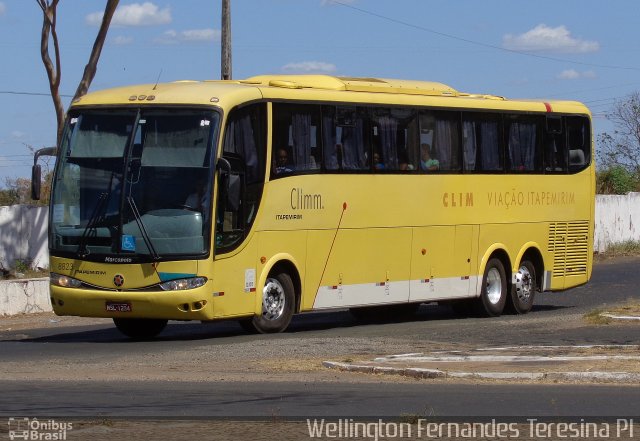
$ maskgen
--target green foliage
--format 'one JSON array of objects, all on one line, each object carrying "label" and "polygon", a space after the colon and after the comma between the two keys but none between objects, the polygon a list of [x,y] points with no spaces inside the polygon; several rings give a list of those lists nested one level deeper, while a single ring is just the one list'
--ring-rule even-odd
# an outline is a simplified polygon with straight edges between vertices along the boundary
[{"label": "green foliage", "polygon": [[4,189],[0,190],[0,206],[9,206],[21,203],[20,202],[20,197],[17,189],[13,188]]},{"label": "green foliage", "polygon": [[44,175],[41,187],[41,199],[37,201],[31,199],[31,183],[30,179],[24,178],[18,178],[14,179],[10,178],[6,178],[4,188],[0,190],[0,206],[8,206],[20,204],[25,204],[39,206],[47,206],[49,202],[52,177],[53,173],[49,171]]},{"label": "green foliage", "polygon": [[596,182],[596,192],[599,194],[626,194],[633,191],[637,191],[640,185],[640,180],[638,174],[633,172],[621,165],[613,165],[608,168],[597,173]]},{"label": "green foliage", "polygon": [[14,262],[14,268],[16,272],[20,273],[24,273],[30,269],[31,268],[31,264],[29,261],[21,259],[16,259]]}]

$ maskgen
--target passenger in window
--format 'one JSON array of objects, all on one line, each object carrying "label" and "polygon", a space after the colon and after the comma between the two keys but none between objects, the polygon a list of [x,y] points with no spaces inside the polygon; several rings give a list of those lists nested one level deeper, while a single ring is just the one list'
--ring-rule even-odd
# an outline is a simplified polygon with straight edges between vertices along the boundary
[{"label": "passenger in window", "polygon": [[385,165],[384,164],[381,160],[380,156],[378,152],[374,152],[373,155],[373,159],[374,169],[377,170],[383,170],[385,169]]},{"label": "passenger in window", "polygon": [[274,162],[274,170],[276,174],[290,173],[294,171],[292,166],[289,164],[288,151],[284,148],[279,148],[276,152],[276,158]]},{"label": "passenger in window", "polygon": [[398,156],[398,169],[401,171],[409,171],[414,170],[414,168],[413,164],[410,164],[407,158],[407,157],[406,153],[399,153]]},{"label": "passenger in window", "polygon": [[308,168],[313,170],[321,168],[320,167],[320,163],[318,159],[319,157],[318,147],[312,147],[311,150],[311,154],[309,158],[309,166]]},{"label": "passenger in window", "polygon": [[430,153],[430,145],[424,142],[421,146],[421,155],[420,166],[421,170],[428,171],[435,171],[439,170],[439,162],[436,158],[431,158]]}]

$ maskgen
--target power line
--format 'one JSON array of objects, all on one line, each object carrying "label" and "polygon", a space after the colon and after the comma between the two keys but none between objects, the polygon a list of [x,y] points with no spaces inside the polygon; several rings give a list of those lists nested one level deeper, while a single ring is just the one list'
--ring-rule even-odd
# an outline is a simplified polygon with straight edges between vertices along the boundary
[{"label": "power line", "polygon": [[[0,91],[0,94],[22,95],[35,96],[51,96],[51,94],[49,93],[27,92],[17,91]],[[61,97],[66,97],[71,98],[74,96],[72,95],[60,94]]]},{"label": "power line", "polygon": [[612,69],[625,70],[640,71],[640,67],[636,67],[609,65],[582,62],[536,54],[529,52],[515,50],[477,41],[438,31],[423,26],[417,25],[369,11],[349,4],[343,3],[337,0],[331,0],[332,3],[372,16],[394,23],[415,29],[427,32],[447,38],[467,43],[508,53],[531,57],[550,61],[575,64],[585,66]]}]

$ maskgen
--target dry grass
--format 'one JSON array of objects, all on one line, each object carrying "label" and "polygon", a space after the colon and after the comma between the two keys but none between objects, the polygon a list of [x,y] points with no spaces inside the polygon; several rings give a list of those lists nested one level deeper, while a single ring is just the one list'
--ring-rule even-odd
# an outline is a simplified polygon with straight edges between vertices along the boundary
[{"label": "dry grass", "polygon": [[640,303],[636,300],[630,300],[628,303],[614,307],[603,309],[598,309],[591,311],[583,316],[583,317],[589,324],[602,325],[610,324],[614,319],[601,315],[604,313],[621,316],[640,316]]},{"label": "dry grass", "polygon": [[623,242],[611,244],[608,246],[605,252],[596,254],[594,257],[598,260],[599,259],[608,259],[610,258],[621,257],[640,256],[640,241],[629,240]]}]

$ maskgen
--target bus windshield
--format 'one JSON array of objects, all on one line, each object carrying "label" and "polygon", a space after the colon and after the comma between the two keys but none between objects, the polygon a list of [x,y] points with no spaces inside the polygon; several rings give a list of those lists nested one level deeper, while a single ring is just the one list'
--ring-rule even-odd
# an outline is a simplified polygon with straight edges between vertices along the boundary
[{"label": "bus windshield", "polygon": [[63,257],[110,262],[127,262],[152,260],[201,257],[209,252],[212,181],[212,147],[217,134],[219,117],[216,112],[180,109],[82,110],[69,112],[62,142],[52,196],[50,223],[50,250]]}]

